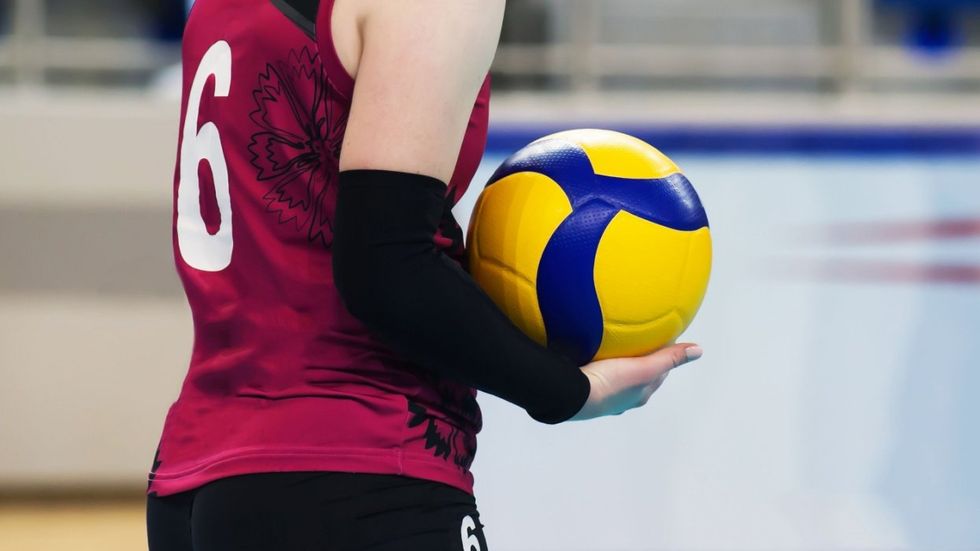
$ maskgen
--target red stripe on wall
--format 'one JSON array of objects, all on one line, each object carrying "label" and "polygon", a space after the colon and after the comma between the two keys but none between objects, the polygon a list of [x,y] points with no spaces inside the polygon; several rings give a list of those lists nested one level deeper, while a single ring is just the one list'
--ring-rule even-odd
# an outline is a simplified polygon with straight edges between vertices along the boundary
[{"label": "red stripe on wall", "polygon": [[976,237],[980,236],[980,218],[976,219],[957,219],[929,221],[868,222],[840,224],[802,230],[800,233],[805,241],[832,244],[854,245],[903,242],[939,239],[955,239]]},{"label": "red stripe on wall", "polygon": [[931,283],[968,285],[980,284],[980,265],[934,264],[878,261],[842,260],[820,260],[812,261],[802,260],[800,261],[779,261],[773,268],[776,276],[796,278],[801,277],[832,281],[868,283]]}]

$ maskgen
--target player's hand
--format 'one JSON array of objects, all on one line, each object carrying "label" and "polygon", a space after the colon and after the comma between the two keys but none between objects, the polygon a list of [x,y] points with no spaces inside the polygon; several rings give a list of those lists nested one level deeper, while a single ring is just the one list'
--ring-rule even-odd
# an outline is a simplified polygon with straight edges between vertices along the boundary
[{"label": "player's hand", "polygon": [[631,358],[619,358],[596,361],[581,368],[591,381],[591,392],[584,406],[571,420],[583,420],[612,415],[618,415],[628,410],[643,406],[661,385],[670,371],[675,368],[700,358],[703,352],[699,346],[688,343],[668,346],[646,356]]}]

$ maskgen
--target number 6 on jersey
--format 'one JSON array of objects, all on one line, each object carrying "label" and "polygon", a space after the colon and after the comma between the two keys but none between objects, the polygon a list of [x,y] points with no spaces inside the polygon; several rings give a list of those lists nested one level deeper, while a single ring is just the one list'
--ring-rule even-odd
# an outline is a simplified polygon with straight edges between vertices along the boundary
[{"label": "number 6 on jersey", "polygon": [[[213,272],[224,270],[230,263],[233,249],[232,220],[228,171],[218,128],[213,122],[205,122],[198,130],[197,125],[204,88],[210,77],[214,75],[214,97],[227,97],[230,89],[232,68],[232,56],[229,44],[224,41],[217,41],[204,55],[194,78],[189,96],[180,149],[179,178],[177,194],[177,233],[180,255],[188,265],[199,270]],[[201,212],[200,187],[198,168],[202,160],[207,161],[212,173],[216,200],[220,215],[220,226],[215,234],[209,233]]]}]

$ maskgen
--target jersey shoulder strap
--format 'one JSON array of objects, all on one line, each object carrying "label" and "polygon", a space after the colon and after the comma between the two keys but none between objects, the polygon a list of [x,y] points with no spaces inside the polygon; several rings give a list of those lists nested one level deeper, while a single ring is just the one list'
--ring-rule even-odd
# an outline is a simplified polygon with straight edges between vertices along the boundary
[{"label": "jersey shoulder strap", "polygon": [[300,28],[305,33],[312,39],[316,39],[315,32],[315,26],[320,0],[270,0],[274,6]]}]

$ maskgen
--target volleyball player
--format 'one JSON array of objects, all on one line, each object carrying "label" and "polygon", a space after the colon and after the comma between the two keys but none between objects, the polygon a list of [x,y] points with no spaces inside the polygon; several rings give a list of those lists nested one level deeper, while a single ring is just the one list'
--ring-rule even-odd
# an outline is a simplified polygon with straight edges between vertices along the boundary
[{"label": "volleyball player", "polygon": [[184,85],[175,190],[174,231],[175,261],[193,314],[195,337],[190,367],[178,398],[168,413],[147,489],[150,551],[299,550],[487,550],[469,473],[481,420],[475,389],[492,393],[525,409],[534,420],[551,424],[617,414],[645,403],[672,368],[701,356],[696,345],[675,345],[643,358],[607,360],[580,367],[525,337],[474,284],[462,267],[462,234],[451,212],[480,163],[487,131],[490,63],[497,45],[505,0],[198,0],[189,17],[183,45]]}]

